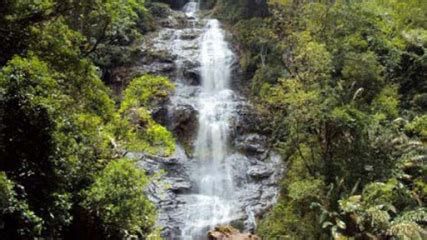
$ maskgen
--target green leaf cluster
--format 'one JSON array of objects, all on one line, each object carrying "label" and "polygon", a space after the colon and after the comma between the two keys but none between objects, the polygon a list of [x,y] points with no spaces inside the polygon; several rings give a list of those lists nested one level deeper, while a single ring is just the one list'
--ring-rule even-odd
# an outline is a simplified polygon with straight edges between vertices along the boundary
[{"label": "green leaf cluster", "polygon": [[125,159],[117,159],[112,161],[99,173],[95,177],[95,181],[87,190],[83,191],[84,200],[81,205],[101,221],[107,238],[118,238],[122,239],[133,238],[145,239],[152,232],[156,214],[154,205],[141,193],[145,188],[149,182],[148,178],[137,166],[133,161]]}]

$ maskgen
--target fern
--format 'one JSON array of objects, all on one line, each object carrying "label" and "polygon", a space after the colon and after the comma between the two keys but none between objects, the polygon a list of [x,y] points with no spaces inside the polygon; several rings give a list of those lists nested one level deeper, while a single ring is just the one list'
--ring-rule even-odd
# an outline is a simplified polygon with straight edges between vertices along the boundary
[{"label": "fern", "polygon": [[421,240],[425,239],[426,236],[427,238],[427,234],[426,230],[416,223],[408,221],[398,223],[394,224],[388,229],[387,234],[388,235],[396,239],[409,240]]},{"label": "fern", "polygon": [[427,230],[426,232],[425,226],[427,222],[427,208],[421,206],[420,208],[402,213],[393,220],[390,228],[388,229],[387,234],[398,239],[412,239],[410,240],[426,239],[427,235]]},{"label": "fern", "polygon": [[427,208],[423,207],[420,207],[420,208],[413,210],[404,212],[394,219],[393,222],[395,224],[403,222],[414,222],[422,224],[426,224],[427,222]]}]

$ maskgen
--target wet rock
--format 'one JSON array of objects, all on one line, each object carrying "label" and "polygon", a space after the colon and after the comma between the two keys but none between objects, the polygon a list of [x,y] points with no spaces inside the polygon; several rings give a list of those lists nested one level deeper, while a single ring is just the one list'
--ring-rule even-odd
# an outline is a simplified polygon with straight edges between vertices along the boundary
[{"label": "wet rock", "polygon": [[236,110],[238,114],[236,119],[233,119],[233,123],[235,130],[235,135],[238,136],[244,135],[250,133],[256,132],[260,133],[262,132],[260,128],[260,127],[264,125],[263,120],[256,109],[252,106],[249,104],[242,104],[238,106]]},{"label": "wet rock", "polygon": [[200,63],[194,59],[186,59],[182,61],[182,65],[181,67],[186,70],[189,71],[194,70],[192,71],[196,71],[193,69],[198,69],[196,68],[200,67]]},{"label": "wet rock", "polygon": [[157,51],[154,51],[147,49],[152,47],[148,44],[142,48],[144,48],[143,53],[143,57],[140,59],[139,64],[134,71],[138,72],[139,74],[143,74],[147,73],[161,75],[168,75],[174,72],[176,68],[174,62],[176,58],[170,53],[166,51],[161,49]]},{"label": "wet rock", "polygon": [[247,174],[251,177],[255,179],[261,179],[266,178],[270,176],[274,173],[274,170],[266,166],[262,166],[257,165],[253,166],[250,166],[248,172],[247,170]]},{"label": "wet rock", "polygon": [[159,21],[159,24],[163,27],[169,28],[173,28],[177,26],[178,26],[179,22],[178,23],[177,19],[174,18],[170,16],[166,18]]},{"label": "wet rock", "polygon": [[201,80],[200,71],[199,66],[200,68],[200,63],[196,61],[196,57],[194,57],[195,53],[192,53],[192,50],[186,50],[182,52],[185,52],[191,56],[193,57],[183,60],[180,64],[181,74],[180,78],[184,84],[185,83],[188,86],[196,86],[200,85]]},{"label": "wet rock", "polygon": [[168,158],[156,156],[146,154],[142,154],[140,158],[142,160],[150,159],[151,160],[156,162],[157,164],[161,164],[169,166],[173,165],[177,165],[178,164],[180,160],[178,158],[172,157]]},{"label": "wet rock", "polygon": [[191,182],[183,178],[176,177],[174,178],[169,178],[165,181],[170,185],[168,189],[176,193],[179,193],[188,192],[191,188],[192,187]]},{"label": "wet rock", "polygon": [[170,106],[168,111],[169,113],[169,125],[170,129],[174,131],[178,129],[189,130],[190,127],[194,127],[194,126],[197,121],[197,111],[191,105],[187,104],[177,104],[179,105],[174,105]]},{"label": "wet rock", "polygon": [[242,154],[236,153],[226,157],[228,158],[224,161],[230,164],[233,177],[233,181],[237,188],[245,188],[247,183],[247,176],[246,174],[242,174],[242,169],[247,169],[247,167],[251,164],[251,160]]},{"label": "wet rock", "polygon": [[198,44],[196,42],[192,41],[193,42],[189,42],[181,47],[183,48],[181,49],[185,50],[189,50],[192,52],[190,53],[194,55],[197,53],[195,52],[198,48]]},{"label": "wet rock", "polygon": [[267,138],[264,136],[257,134],[248,134],[246,135],[240,136],[236,138],[235,142],[236,148],[245,153],[249,155],[263,154],[263,153],[267,152]]},{"label": "wet rock", "polygon": [[[171,64],[175,62],[176,56],[174,56],[170,53],[166,52],[163,50],[159,50],[158,52],[150,51],[144,51],[143,54],[144,54],[143,58],[139,61],[143,64],[162,63],[167,63]],[[148,47],[150,46],[145,46]]]},{"label": "wet rock", "polygon": [[199,71],[197,70],[192,69],[190,70],[185,70],[183,74],[185,82],[190,85],[200,85],[201,81],[201,77]]},{"label": "wet rock", "polygon": [[261,238],[255,235],[251,234],[240,233],[240,231],[230,226],[226,225],[227,226],[221,226],[217,227],[213,230],[208,232],[208,239],[211,240],[261,240]]},{"label": "wet rock", "polygon": [[184,19],[185,21],[186,16],[182,12],[174,11],[173,11],[166,5],[155,3],[150,8],[150,10],[155,17],[158,24],[162,27],[167,28],[177,28],[182,27],[185,22]]},{"label": "wet rock", "polygon": [[[151,110],[151,115],[154,120],[158,123],[164,126],[167,125],[168,120],[167,116],[168,112],[168,108],[167,108],[166,104],[161,104],[154,107]],[[169,101],[164,101],[167,102]]]},{"label": "wet rock", "polygon": [[181,35],[181,39],[184,40],[193,40],[199,37],[200,35],[200,31],[190,30],[192,31],[184,31]]},{"label": "wet rock", "polygon": [[168,121],[168,127],[177,137],[179,141],[183,143],[187,146],[190,146],[196,132],[198,123],[197,117],[198,113],[194,108],[194,107],[188,104],[179,104],[175,105],[169,106],[168,113],[169,120]]},{"label": "wet rock", "polygon": [[175,68],[174,64],[165,62],[160,62],[156,61],[144,67],[138,68],[136,69],[139,74],[139,75],[146,74],[166,75],[172,74],[174,72]]}]

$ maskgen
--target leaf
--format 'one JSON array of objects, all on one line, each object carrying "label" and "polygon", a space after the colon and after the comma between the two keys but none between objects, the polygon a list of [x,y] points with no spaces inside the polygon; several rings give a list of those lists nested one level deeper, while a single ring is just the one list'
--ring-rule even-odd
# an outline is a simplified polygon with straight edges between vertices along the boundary
[{"label": "leaf", "polygon": [[339,219],[336,220],[337,225],[339,228],[344,230],[345,228],[346,230],[346,226],[345,222]]},{"label": "leaf", "polygon": [[322,228],[325,229],[329,227],[335,225],[332,223],[327,221],[322,224]]}]

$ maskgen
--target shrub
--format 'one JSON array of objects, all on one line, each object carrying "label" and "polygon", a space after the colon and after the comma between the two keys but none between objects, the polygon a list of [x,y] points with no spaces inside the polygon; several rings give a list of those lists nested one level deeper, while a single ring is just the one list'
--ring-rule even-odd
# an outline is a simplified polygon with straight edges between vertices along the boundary
[{"label": "shrub", "polygon": [[100,219],[103,224],[104,230],[106,237],[116,239],[124,239],[137,237],[145,239],[154,229],[155,217],[155,207],[142,192],[149,182],[149,180],[143,171],[139,169],[135,162],[125,159],[119,159],[109,163],[103,171],[96,175],[94,183],[86,190],[82,192],[85,199],[82,204],[83,208],[87,210],[92,216]]}]

